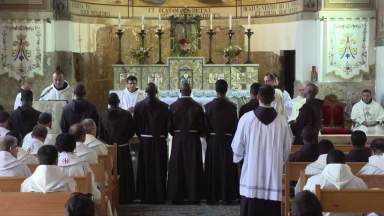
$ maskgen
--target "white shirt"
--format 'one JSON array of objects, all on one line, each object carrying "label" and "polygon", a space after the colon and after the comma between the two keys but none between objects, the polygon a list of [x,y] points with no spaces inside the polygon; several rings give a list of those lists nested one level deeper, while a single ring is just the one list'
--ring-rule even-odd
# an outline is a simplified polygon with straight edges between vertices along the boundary
[{"label": "white shirt", "polygon": [[106,145],[99,140],[91,134],[86,134],[86,139],[84,143],[83,144],[87,146],[93,150],[97,153],[97,155],[103,154],[107,154],[108,152]]},{"label": "white shirt", "polygon": [[21,97],[21,93],[18,93],[15,100],[14,106],[14,110],[15,110],[20,106],[22,106]]},{"label": "white shirt", "polygon": [[299,96],[295,97],[297,98],[292,99],[292,103],[293,105],[297,102],[302,101],[300,100],[305,99],[303,97]]},{"label": "white shirt", "polygon": [[232,143],[233,157],[233,162],[236,163],[244,159],[240,180],[240,195],[250,198],[256,198],[261,199],[281,201],[282,193],[282,185],[283,165],[289,155],[292,143],[293,135],[284,115],[278,115],[274,121],[268,125],[264,125],[255,115],[253,111],[245,113],[240,120]]},{"label": "white shirt", "polygon": [[136,104],[142,100],[143,100],[143,96],[144,94],[139,90],[138,89],[134,92],[133,93],[129,92],[127,88],[125,88],[125,90],[121,92],[119,96],[120,102],[119,107],[125,110],[126,110],[130,107],[135,107]]},{"label": "white shirt", "polygon": [[64,152],[60,152],[59,155],[58,162],[58,166],[66,176],[86,176],[87,171],[92,173],[92,192],[94,196],[94,200],[100,200],[101,196],[100,192],[97,188],[94,175],[88,163],[72,153]]},{"label": "white shirt", "polygon": [[28,153],[27,151],[22,148],[19,148],[18,151],[17,156],[17,160],[18,160],[23,163],[26,164],[39,164],[38,158],[33,155]]},{"label": "white shirt", "polygon": [[287,120],[289,118],[292,112],[293,104],[292,100],[289,94],[285,89],[284,92],[284,102],[286,113]]},{"label": "white shirt", "polygon": [[77,185],[74,179],[67,176],[62,172],[60,168],[54,165],[41,165],[36,168],[34,173],[22,183],[21,188],[21,192],[44,192],[42,193],[51,192],[64,192],[73,191]]},{"label": "white shirt", "polygon": [[281,115],[286,116],[286,112],[284,102],[284,96],[281,90],[277,89],[275,89],[275,99],[272,103],[272,107],[274,107],[277,113]]},{"label": "white shirt", "polygon": [[374,155],[370,157],[369,158],[369,162],[358,172],[359,176],[360,174],[367,175],[371,175],[375,174],[380,175],[384,175],[384,159],[383,155]]},{"label": "white shirt", "polygon": [[4,136],[9,132],[11,132],[9,130],[3,127],[0,127],[0,137]]},{"label": "white shirt", "polygon": [[[52,129],[48,127],[45,128],[49,131],[48,132],[47,136],[44,142],[44,144],[51,145],[55,145],[56,139],[59,134],[57,133]],[[32,132],[28,133],[24,138],[23,141],[25,142],[31,140],[32,140]]]},{"label": "white shirt", "polygon": [[[307,166],[305,170],[305,174],[308,175],[313,175],[322,173],[326,165],[326,162],[327,154],[321,154],[316,161],[308,165]],[[295,195],[300,192],[300,179],[299,179],[296,185],[295,190]]]},{"label": "white shirt", "polygon": [[67,100],[68,104],[70,101],[70,100],[74,98],[74,92],[73,88],[70,87],[67,81],[64,81],[68,84],[66,88],[62,90],[59,91],[55,88],[53,82],[51,85],[44,89],[41,95],[43,95],[47,92],[48,92],[45,96],[39,99],[40,100],[44,101],[51,100]]},{"label": "white shirt", "polygon": [[37,139],[34,138],[28,141],[23,143],[22,148],[30,154],[35,155],[37,155],[38,149],[44,145],[46,145],[43,142]]},{"label": "white shirt", "polygon": [[[304,190],[308,190],[314,193],[315,185],[319,184],[322,190],[323,189],[368,189],[367,185],[365,184],[363,180],[353,175],[349,166],[345,164],[329,164],[325,166],[325,167],[322,173],[318,175],[309,178],[306,185],[305,184]],[[337,213],[323,212],[323,216],[344,216],[342,215],[349,216],[361,216],[363,213]]]},{"label": "white shirt", "polygon": [[31,176],[31,173],[28,167],[24,164],[17,160],[10,152],[6,151],[0,151],[0,177],[27,177]]},{"label": "white shirt", "polygon": [[85,161],[90,164],[91,163],[98,163],[98,157],[96,152],[87,146],[80,142],[76,142],[76,149],[74,150],[74,154],[80,158],[84,161]]}]

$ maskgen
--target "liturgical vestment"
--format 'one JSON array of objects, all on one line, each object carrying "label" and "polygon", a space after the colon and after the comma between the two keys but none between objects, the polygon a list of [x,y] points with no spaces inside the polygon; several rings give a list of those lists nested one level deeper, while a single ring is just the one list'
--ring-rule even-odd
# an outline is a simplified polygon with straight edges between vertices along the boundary
[{"label": "liturgical vestment", "polygon": [[24,142],[22,148],[30,154],[35,155],[37,155],[38,149],[44,145],[46,145],[43,142],[37,139],[34,138],[26,142]]},{"label": "liturgical vestment", "polygon": [[129,92],[127,88],[125,88],[125,90],[121,92],[119,96],[120,102],[119,107],[125,110],[126,110],[131,107],[135,107],[135,105],[139,102],[143,100],[143,98],[144,94],[138,89],[134,92],[133,93]]},{"label": "liturgical vestment", "polygon": [[26,164],[39,164],[38,158],[33,155],[28,153],[27,151],[22,148],[19,148],[18,151],[17,156],[17,160],[18,160],[23,163]]},{"label": "liturgical vestment", "polygon": [[63,107],[62,115],[60,121],[60,126],[61,130],[64,134],[69,132],[69,128],[74,124],[79,123],[83,120],[89,118],[93,119],[96,124],[97,124],[99,120],[99,116],[98,111],[95,105],[90,103],[84,99],[78,99],[74,100],[71,100],[68,104]]},{"label": "liturgical vestment", "polygon": [[200,137],[205,133],[204,114],[202,106],[196,102],[190,97],[183,97],[183,96],[170,106],[169,115],[168,131],[173,136],[172,141],[172,147],[169,165],[168,186],[168,199],[180,201],[187,199],[194,202],[200,201],[202,199],[203,189],[203,175],[202,148]]},{"label": "liturgical vestment", "polygon": [[231,102],[226,98],[217,98],[205,105],[205,121],[207,142],[207,146],[205,162],[205,181],[207,201],[214,202],[221,200],[228,203],[239,198],[237,165],[232,161],[233,155],[231,147],[232,140],[236,130],[238,121],[236,105]]},{"label": "liturgical vestment", "polygon": [[360,175],[384,175],[384,156],[382,155],[374,155],[369,158],[369,162],[357,173]]},{"label": "liturgical vestment", "polygon": [[86,139],[83,144],[87,146],[93,150],[97,153],[97,155],[103,154],[107,154],[108,152],[106,145],[91,134],[86,134]]},{"label": "liturgical vestment", "polygon": [[[48,127],[45,128],[49,131],[48,132],[47,136],[44,142],[44,144],[55,145],[56,139],[59,134],[57,133],[52,129]],[[32,132],[28,133],[24,138],[23,141],[26,142],[32,140]]]},{"label": "liturgical vestment", "polygon": [[53,83],[51,85],[44,89],[41,95],[42,96],[39,100],[45,101],[52,100],[65,100],[69,103],[72,98],[73,98],[74,94],[74,89],[70,87],[67,81],[64,81],[64,83],[63,88],[59,89],[56,88]]},{"label": "liturgical vestment", "polygon": [[6,151],[0,151],[0,177],[28,177],[32,174],[31,173],[28,167],[24,164],[16,159],[10,152]]},{"label": "liturgical vestment", "polygon": [[98,131],[99,137],[109,145],[113,145],[115,142],[118,146],[118,157],[117,155],[118,164],[117,171],[120,176],[119,196],[120,200],[120,204],[125,204],[129,203],[133,201],[135,197],[135,184],[134,180],[132,160],[130,152],[129,140],[132,138],[135,132],[135,124],[131,114],[127,111],[120,108],[110,108],[104,112],[100,116]]},{"label": "liturgical vestment", "polygon": [[15,130],[19,131],[23,138],[30,132],[33,130],[34,126],[36,126],[41,112],[38,111],[31,107],[27,106],[20,106],[10,114],[8,128],[10,131]]},{"label": "liturgical vestment", "polygon": [[280,215],[280,203],[282,196],[282,184],[283,166],[290,153],[292,142],[292,133],[287,123],[286,116],[280,115],[271,107],[263,107],[259,106],[254,112],[248,112],[241,118],[234,138],[232,143],[233,157],[233,162],[237,163],[244,159],[240,180],[241,210],[241,215]]},{"label": "liturgical vestment", "polygon": [[272,103],[272,107],[274,107],[277,113],[281,115],[286,116],[285,101],[284,95],[282,91],[279,89],[275,88],[275,99]]},{"label": "liturgical vestment", "polygon": [[[384,110],[379,103],[376,102],[372,99],[371,103],[367,104],[362,100],[361,100],[353,106],[351,114],[351,119],[355,122],[357,123],[355,127],[352,127],[353,131],[358,130],[365,132],[367,134],[373,134],[380,135],[384,134],[384,128],[382,124],[384,120]],[[378,125],[374,126],[368,126],[361,125],[364,121],[368,123],[371,122],[378,121],[379,123]]]},{"label": "liturgical vestment", "polygon": [[163,203],[166,198],[167,158],[168,160],[166,139],[167,137],[168,109],[168,105],[156,98],[148,97],[137,104],[134,113],[134,117],[136,124],[136,133],[140,140],[139,154],[138,158],[137,185],[137,191],[139,198],[142,202],[157,203]]}]

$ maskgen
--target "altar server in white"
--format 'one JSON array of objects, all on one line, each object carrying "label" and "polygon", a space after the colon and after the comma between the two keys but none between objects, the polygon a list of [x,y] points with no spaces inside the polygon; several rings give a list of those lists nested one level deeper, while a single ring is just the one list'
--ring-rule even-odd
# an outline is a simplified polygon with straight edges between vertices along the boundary
[{"label": "altar server in white", "polygon": [[31,173],[29,169],[26,165],[21,162],[17,160],[17,154],[18,150],[17,139],[11,136],[6,135],[6,136],[0,138],[0,177],[28,177],[32,174]]},{"label": "altar server in white", "polygon": [[378,135],[380,134],[384,134],[384,129],[382,124],[384,120],[384,110],[379,103],[375,102],[372,98],[371,91],[367,89],[362,92],[362,99],[352,107],[351,119],[356,122],[356,126],[352,128],[353,131],[358,130],[365,132],[367,134],[374,134]]},{"label": "altar server in white", "polygon": [[4,136],[10,131],[7,128],[9,120],[10,114],[4,110],[0,110],[0,137]]},{"label": "altar server in white", "polygon": [[372,151],[372,155],[373,156],[369,157],[369,161],[358,173],[358,174],[369,175],[376,174],[380,175],[384,175],[384,139],[380,138],[381,139],[376,139],[372,141],[370,145]]},{"label": "altar server in white", "polygon": [[107,154],[108,152],[106,145],[98,139],[96,138],[97,132],[97,128],[96,124],[93,119],[86,119],[81,122],[81,123],[85,128],[86,134],[85,139],[86,140],[82,143],[87,146],[93,150],[99,155],[100,154]]},{"label": "altar server in white", "polygon": [[[368,188],[366,184],[363,180],[353,175],[349,166],[345,164],[345,155],[342,151],[338,150],[331,150],[328,154],[326,160],[327,164],[321,174],[314,176],[309,178],[306,185],[305,184],[304,190],[308,190],[314,193],[315,185],[320,185],[321,189],[366,189]],[[343,216],[341,215],[350,216],[361,216],[363,213],[336,213],[324,212],[324,216]]]},{"label": "altar server in white", "polygon": [[21,97],[21,91],[24,90],[31,90],[32,86],[32,82],[30,80],[27,76],[21,76],[19,80],[19,84],[20,88],[16,97],[14,105],[14,110],[18,108],[20,106],[22,106]]},{"label": "altar server in white", "polygon": [[36,169],[34,173],[22,183],[21,188],[21,192],[41,192],[45,193],[50,192],[62,192],[73,191],[77,185],[74,179],[68,176],[64,175],[61,169],[57,166],[58,160],[58,152],[55,146],[49,145],[45,145],[38,150],[38,157],[40,164]]},{"label": "altar server in white", "polygon": [[65,80],[63,72],[59,71],[55,71],[53,75],[53,83],[48,87],[44,89],[41,95],[39,100],[65,100],[69,103],[70,100],[73,99],[74,95],[74,89],[70,87],[68,82]]},{"label": "altar server in white", "polygon": [[244,159],[240,180],[240,186],[241,204],[240,215],[244,216],[263,215],[280,215],[281,211],[282,185],[283,165],[290,153],[293,136],[286,119],[285,116],[278,114],[271,104],[274,99],[275,89],[269,84],[259,88],[258,95],[260,106],[254,110],[243,115],[239,122],[236,133],[232,142],[233,158],[233,162],[237,163]]},{"label": "altar server in white", "polygon": [[18,131],[14,130],[15,131],[7,132],[9,133],[5,134],[13,137],[17,139],[18,151],[17,156],[17,160],[25,164],[39,164],[38,158],[31,154],[30,154],[25,150],[22,148],[23,140],[22,142],[22,137],[20,133]]},{"label": "altar server in white", "polygon": [[119,107],[130,112],[132,114],[134,113],[134,109],[136,104],[141,101],[143,100],[143,92],[139,90],[136,86],[137,86],[137,78],[134,76],[129,76],[127,79],[127,87],[124,91],[120,93],[119,97],[120,101]]},{"label": "altar server in white", "polygon": [[71,134],[60,134],[56,140],[56,147],[59,153],[58,162],[58,166],[63,172],[67,176],[86,176],[87,172],[92,172],[92,192],[95,200],[100,200],[101,196],[100,192],[97,188],[96,184],[94,180],[95,178],[93,173],[88,163],[84,160],[72,153],[74,152],[76,146],[76,142],[75,137]]},{"label": "altar server in white", "polygon": [[[55,132],[52,128],[52,115],[49,113],[45,112],[41,114],[40,114],[38,122],[39,125],[41,125],[45,126],[48,132],[47,136],[44,142],[44,144],[55,145],[56,138],[59,134]],[[26,142],[32,140],[32,132],[29,132],[24,138],[24,142]]]},{"label": "altar server in white", "polygon": [[[291,97],[287,91],[285,90],[283,90],[284,100],[284,102],[286,114],[287,119],[289,118],[292,112],[293,104]],[[279,86],[279,81],[278,77],[279,78],[277,74],[275,73],[272,74],[275,76],[275,85],[278,86]],[[282,87],[281,85],[280,87]]]},{"label": "altar server in white", "polygon": [[91,163],[98,163],[98,157],[96,152],[89,147],[83,144],[85,140],[85,136],[86,134],[84,126],[82,124],[78,123],[79,124],[75,124],[70,127],[69,132],[70,134],[74,135],[74,136],[76,140],[76,148],[73,153],[81,159],[85,161],[90,164]]},{"label": "altar server in white", "polygon": [[44,145],[45,145],[44,142],[47,136],[48,132],[45,126],[41,125],[37,125],[33,128],[32,135],[32,139],[28,141],[24,142],[22,148],[30,154],[35,155],[37,155],[38,149]]},{"label": "altar server in white", "polygon": [[[321,140],[317,146],[317,150],[319,155],[318,159],[314,162],[308,165],[307,166],[305,169],[305,174],[308,175],[313,175],[322,173],[323,170],[326,165],[326,160],[328,152],[334,149],[334,146],[332,142],[328,140]],[[296,185],[295,190],[295,196],[299,191],[300,193],[300,179],[299,179]]]}]

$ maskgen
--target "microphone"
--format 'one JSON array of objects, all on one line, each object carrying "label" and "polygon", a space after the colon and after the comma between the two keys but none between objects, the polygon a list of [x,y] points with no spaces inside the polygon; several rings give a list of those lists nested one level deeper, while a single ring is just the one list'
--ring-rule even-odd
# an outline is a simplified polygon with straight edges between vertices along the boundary
[{"label": "microphone", "polygon": [[47,95],[53,88],[52,86],[51,88],[50,88],[42,95],[37,99],[35,100],[37,101],[41,98]]}]

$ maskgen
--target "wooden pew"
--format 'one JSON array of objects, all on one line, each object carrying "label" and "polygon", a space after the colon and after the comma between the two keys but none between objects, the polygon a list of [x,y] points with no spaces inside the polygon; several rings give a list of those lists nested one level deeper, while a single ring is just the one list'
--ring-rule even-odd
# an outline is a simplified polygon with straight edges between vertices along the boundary
[{"label": "wooden pew", "polygon": [[116,201],[116,200],[113,193],[115,188],[115,186],[112,177],[112,152],[109,148],[108,150],[108,154],[98,155],[98,160],[100,161],[104,161],[104,165],[105,171],[107,174],[108,179],[107,180],[108,182],[108,186],[105,186],[105,193],[106,193],[109,200],[110,200],[111,206],[114,206]]},{"label": "wooden pew", "polygon": [[[107,146],[108,152],[112,154],[113,164],[112,163],[113,171],[113,175],[112,179],[114,187],[113,190],[114,199],[117,200],[114,202],[114,206],[117,210],[119,207],[119,187],[120,175],[117,174],[118,166],[117,157],[118,146],[115,142],[113,146]],[[133,138],[132,138],[130,142],[131,142]]]},{"label": "wooden pew", "polygon": [[[73,192],[60,192],[46,193],[46,194],[39,192],[1,192],[0,195],[0,215],[13,216],[13,215],[38,216],[46,215],[55,216],[62,216],[64,211],[65,204],[69,199],[72,193]],[[74,190],[78,193],[78,187]]]},{"label": "wooden pew", "polygon": [[[28,178],[26,177],[0,177],[0,191],[3,192],[20,192],[21,188],[21,184]],[[89,172],[88,171],[87,176],[70,176],[76,181],[77,187],[81,193],[92,193],[92,182],[91,173]]]},{"label": "wooden pew", "polygon": [[34,173],[36,169],[40,164],[26,164],[28,168],[29,168],[31,173],[33,174]]},{"label": "wooden pew", "polygon": [[384,190],[360,189],[344,189],[340,190],[334,189],[321,189],[319,185],[315,185],[315,194],[320,201],[323,208],[323,212],[360,212],[364,213],[373,212],[384,212],[384,205],[382,205],[382,199],[384,196]]},{"label": "wooden pew", "polygon": [[[351,145],[334,145],[334,149],[339,150],[343,152],[347,155],[347,153],[348,155],[350,150],[354,149],[355,148]],[[291,149],[290,154],[292,154],[300,150],[302,146],[303,145],[292,145]],[[370,146],[368,145],[365,146],[368,148],[370,148]]]},{"label": "wooden pew", "polygon": [[106,216],[107,214],[107,205],[108,201],[105,197],[105,171],[104,164],[105,164],[104,160],[102,160],[98,162],[100,163],[94,164],[89,164],[95,177],[95,182],[100,182],[100,187],[101,199],[99,200],[94,201],[96,208],[100,211],[102,216]]},{"label": "wooden pew", "polygon": [[[318,138],[319,143],[322,140],[329,140],[335,145],[350,145],[351,143],[351,135],[345,135],[339,134],[341,135],[319,135]],[[367,135],[367,140],[366,145],[370,145],[371,141],[378,138],[383,138],[383,136],[381,135]]]}]

